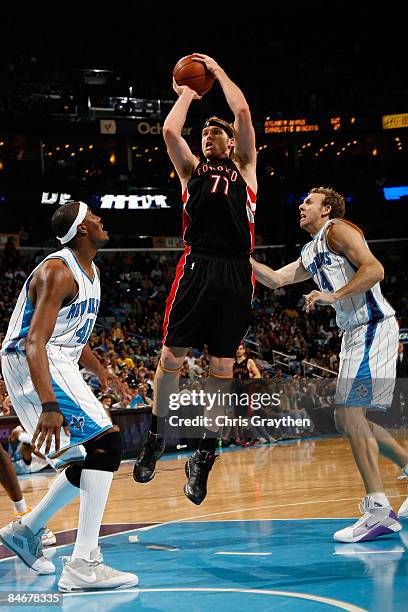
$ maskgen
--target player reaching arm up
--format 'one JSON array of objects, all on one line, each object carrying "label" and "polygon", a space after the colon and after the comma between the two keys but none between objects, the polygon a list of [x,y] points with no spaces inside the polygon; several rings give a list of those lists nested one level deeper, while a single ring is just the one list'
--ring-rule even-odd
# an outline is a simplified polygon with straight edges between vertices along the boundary
[{"label": "player reaching arm up", "polygon": [[[183,205],[183,239],[186,247],[177,267],[176,276],[166,304],[163,328],[163,348],[154,381],[154,401],[151,426],[144,447],[136,461],[133,474],[136,481],[146,483],[154,477],[157,462],[165,450],[163,437],[170,395],[179,391],[179,374],[190,347],[200,347],[207,343],[210,359],[210,371],[206,384],[206,392],[218,392],[221,379],[224,385],[231,383],[235,353],[249,326],[252,318],[251,302],[253,293],[254,277],[249,258],[254,246],[254,220],[256,208],[256,157],[255,134],[248,104],[243,93],[214,59],[201,53],[191,55],[194,61],[203,63],[219,83],[234,117],[234,124],[215,116],[205,120],[201,134],[202,161],[195,157],[181,133],[192,101],[201,97],[187,85],[178,85],[173,79],[173,87],[179,97],[164,122],[163,133],[169,155],[181,182]],[[186,496],[195,504],[201,504],[207,494],[207,480],[216,458],[217,425],[212,425],[212,429],[206,429],[197,450],[186,464],[187,482],[184,489]]]},{"label": "player reaching arm up", "polygon": [[219,82],[229,106],[234,115],[233,133],[234,137],[234,156],[242,174],[251,188],[256,192],[257,185],[256,174],[256,147],[255,132],[253,126],[249,105],[242,91],[230,78],[225,71],[215,60],[208,56],[203,54],[195,53],[194,58],[198,61],[202,61]]},{"label": "player reaching arm up", "polygon": [[[197,61],[201,61],[219,82],[229,106],[234,115],[234,124],[230,134],[230,146],[234,148],[236,163],[245,179],[255,193],[257,188],[256,173],[256,152],[255,133],[248,104],[242,91],[228,76],[215,60],[205,54],[195,53],[192,57]],[[202,99],[197,93],[187,86],[179,86],[173,78],[173,88],[179,97],[166,119],[163,126],[163,135],[166,143],[169,156],[175,167],[181,182],[183,190],[199,163],[182,135],[182,130],[192,101]],[[214,152],[217,148],[217,143],[212,137],[209,130],[203,129],[203,146],[205,153],[213,151],[211,156],[215,157]]]}]

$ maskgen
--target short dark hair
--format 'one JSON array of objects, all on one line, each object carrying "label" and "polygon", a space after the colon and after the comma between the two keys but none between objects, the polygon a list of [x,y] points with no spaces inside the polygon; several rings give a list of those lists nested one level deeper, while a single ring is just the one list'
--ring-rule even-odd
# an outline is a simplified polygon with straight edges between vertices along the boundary
[{"label": "short dark hair", "polygon": [[76,201],[72,201],[66,203],[59,207],[52,217],[51,221],[53,230],[56,237],[62,237],[66,235],[75,220],[75,219],[78,214],[80,204]]},{"label": "short dark hair", "polygon": [[343,218],[345,214],[345,199],[343,195],[337,192],[333,189],[328,187],[316,187],[311,189],[309,193],[319,193],[324,195],[325,197],[323,201],[324,205],[331,205],[331,210],[329,214],[329,219],[336,218]]}]

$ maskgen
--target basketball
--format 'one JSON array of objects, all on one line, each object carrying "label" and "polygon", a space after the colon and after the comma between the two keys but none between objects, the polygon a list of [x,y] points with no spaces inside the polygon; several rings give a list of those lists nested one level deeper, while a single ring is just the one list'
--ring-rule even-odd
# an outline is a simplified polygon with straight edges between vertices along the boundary
[{"label": "basketball", "polygon": [[196,91],[199,95],[203,95],[209,91],[213,85],[214,79],[213,74],[209,72],[204,63],[192,59],[193,55],[189,55],[180,59],[175,66],[173,70],[173,76],[177,84],[181,86],[185,85]]}]

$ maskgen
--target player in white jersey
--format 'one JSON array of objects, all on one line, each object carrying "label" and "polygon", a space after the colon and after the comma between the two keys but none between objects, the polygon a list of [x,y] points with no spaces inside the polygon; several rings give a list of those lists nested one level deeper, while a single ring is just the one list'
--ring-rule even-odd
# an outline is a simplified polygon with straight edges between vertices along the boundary
[{"label": "player in white jersey", "polygon": [[84,381],[79,370],[79,362],[99,378],[103,387],[116,382],[116,378],[102,367],[87,343],[95,322],[100,300],[100,288],[98,272],[93,260],[97,251],[109,238],[100,220],[83,202],[69,202],[60,207],[52,217],[53,230],[64,248],[46,257],[31,273],[23,287],[12,315],[2,348],[2,372],[13,406],[24,428],[32,437],[32,443],[47,456],[58,457],[67,453],[72,454],[77,446],[85,449],[83,462],[71,463],[54,481],[46,495],[30,513],[0,530],[1,541],[37,573],[55,573],[54,564],[42,554],[41,538],[46,521],[80,494],[80,506],[77,537],[71,559],[65,564],[58,586],[61,591],[129,587],[138,583],[137,576],[105,567],[98,545],[99,531],[114,472],[119,468],[123,452],[120,433]]},{"label": "player in white jersey", "polygon": [[[379,451],[402,468],[408,478],[408,454],[385,429],[365,418],[367,408],[386,409],[391,403],[393,394],[398,340],[398,327],[393,309],[382,295],[379,283],[383,278],[383,267],[370,251],[360,229],[344,219],[345,198],[330,188],[313,188],[300,206],[300,226],[312,235],[312,240],[303,247],[300,258],[277,271],[252,260],[257,280],[272,289],[312,278],[320,288],[305,296],[306,312],[311,312],[317,304],[332,305],[336,311],[336,320],[343,334],[336,394],[336,427],[349,438],[356,463],[364,483],[366,494],[360,506],[363,516],[353,525],[334,533],[334,539],[343,542],[365,541],[400,530],[401,526],[385,495],[378,460]],[[399,509],[399,516],[408,516],[408,498]]]}]

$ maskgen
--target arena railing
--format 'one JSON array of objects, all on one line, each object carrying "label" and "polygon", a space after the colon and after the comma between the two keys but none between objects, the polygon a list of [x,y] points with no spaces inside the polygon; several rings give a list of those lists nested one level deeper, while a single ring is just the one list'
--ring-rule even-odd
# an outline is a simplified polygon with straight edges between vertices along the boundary
[{"label": "arena railing", "polygon": [[273,366],[277,366],[281,367],[286,368],[289,373],[290,370],[290,362],[296,360],[296,356],[292,355],[289,355],[282,352],[276,350],[272,350],[272,362]]},{"label": "arena railing", "polygon": [[[325,378],[333,376],[337,377],[338,373],[337,372],[325,367],[317,365],[306,360],[302,360],[301,365],[302,365],[303,373],[304,377],[307,377],[311,376],[317,378]],[[318,372],[313,371],[318,369]],[[327,372],[327,375],[322,374]]]}]

